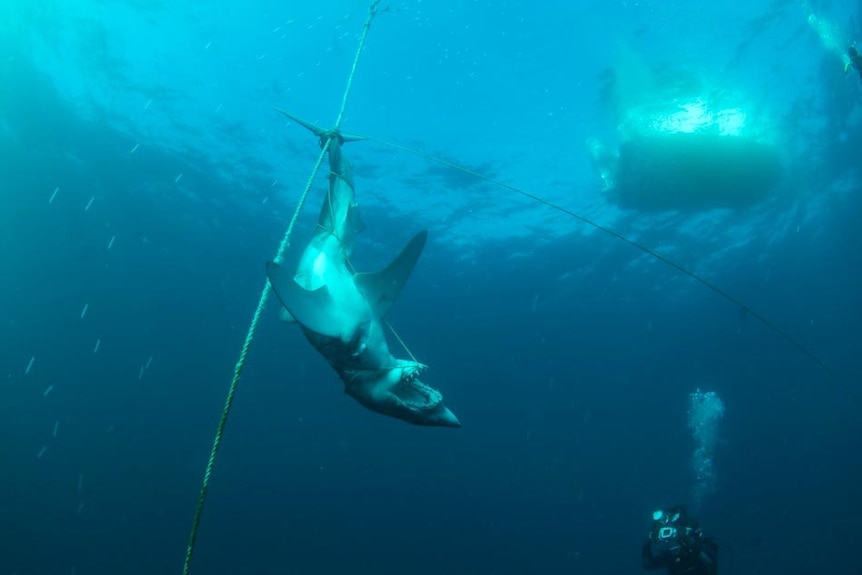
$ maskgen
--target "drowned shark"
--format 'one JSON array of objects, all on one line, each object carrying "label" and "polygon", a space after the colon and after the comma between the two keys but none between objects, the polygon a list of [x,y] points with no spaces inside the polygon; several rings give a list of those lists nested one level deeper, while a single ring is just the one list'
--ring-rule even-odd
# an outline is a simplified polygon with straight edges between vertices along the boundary
[{"label": "drowned shark", "polygon": [[408,279],[425,245],[427,232],[423,231],[415,235],[397,257],[385,268],[375,273],[355,273],[349,261],[353,243],[362,226],[356,202],[351,168],[341,151],[342,144],[355,138],[346,137],[337,132],[324,130],[284,113],[288,117],[312,131],[320,140],[322,146],[329,142],[328,152],[330,164],[329,188],[321,210],[315,232],[302,253],[295,271],[277,262],[267,262],[267,276],[274,292],[284,308],[282,315],[284,319],[296,321],[311,344],[331,365],[345,385],[345,392],[370,410],[418,425],[460,427],[458,419],[443,403],[441,393],[421,382],[418,378],[427,366],[415,361],[395,358],[390,351],[384,333],[384,318]]}]

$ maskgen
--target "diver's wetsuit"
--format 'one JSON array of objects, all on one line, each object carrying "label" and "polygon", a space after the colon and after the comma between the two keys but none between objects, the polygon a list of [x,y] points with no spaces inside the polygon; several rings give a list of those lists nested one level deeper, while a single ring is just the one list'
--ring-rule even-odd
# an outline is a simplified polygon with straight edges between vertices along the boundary
[{"label": "diver's wetsuit", "polygon": [[711,537],[698,537],[686,543],[677,540],[667,542],[648,540],[644,545],[642,552],[643,567],[648,570],[667,568],[668,575],[717,575],[717,564],[718,546],[716,541]]}]

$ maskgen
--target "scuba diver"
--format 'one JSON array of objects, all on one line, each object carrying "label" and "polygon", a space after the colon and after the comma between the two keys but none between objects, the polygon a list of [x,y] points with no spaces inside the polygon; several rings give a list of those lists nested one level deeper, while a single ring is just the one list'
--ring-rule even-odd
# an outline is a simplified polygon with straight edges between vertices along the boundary
[{"label": "scuba diver", "polygon": [[660,510],[653,513],[653,523],[649,536],[642,549],[642,560],[644,569],[651,570],[666,568],[669,575],[717,575],[717,565],[718,545],[714,538],[704,536],[696,521],[688,517],[685,506],[677,506],[666,510]]},{"label": "scuba diver", "polygon": [[845,73],[851,68],[855,69],[859,74],[862,80],[862,54],[861,56],[854,46],[850,46],[847,50],[845,64]]}]

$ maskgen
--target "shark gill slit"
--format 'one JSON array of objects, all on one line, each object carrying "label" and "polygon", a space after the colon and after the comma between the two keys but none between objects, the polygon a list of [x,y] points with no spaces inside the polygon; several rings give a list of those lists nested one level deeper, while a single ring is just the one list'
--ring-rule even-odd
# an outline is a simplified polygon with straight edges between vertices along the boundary
[{"label": "shark gill slit", "polygon": [[[406,146],[371,136],[357,134],[355,137],[372,141],[391,148],[402,151],[475,177],[548,207],[627,244],[672,268],[704,286],[724,299],[748,313],[771,331],[790,344],[811,360],[830,377],[834,376],[833,370],[827,363],[800,341],[781,328],[763,314],[758,312],[722,288],[664,255],[612,229],[551,201],[512,185],[502,182],[458,164]],[[852,388],[846,388],[856,399],[862,399]]]}]

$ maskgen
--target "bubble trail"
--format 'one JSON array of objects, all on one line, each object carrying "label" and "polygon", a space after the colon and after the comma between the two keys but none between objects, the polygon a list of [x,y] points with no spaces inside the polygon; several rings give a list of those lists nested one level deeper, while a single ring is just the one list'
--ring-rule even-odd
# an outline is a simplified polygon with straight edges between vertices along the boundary
[{"label": "bubble trail", "polygon": [[697,447],[691,457],[691,465],[695,480],[692,490],[695,511],[699,508],[705,498],[715,492],[716,478],[714,462],[714,451],[719,438],[719,424],[725,412],[725,405],[716,392],[703,392],[698,388],[689,398],[688,423]]}]

